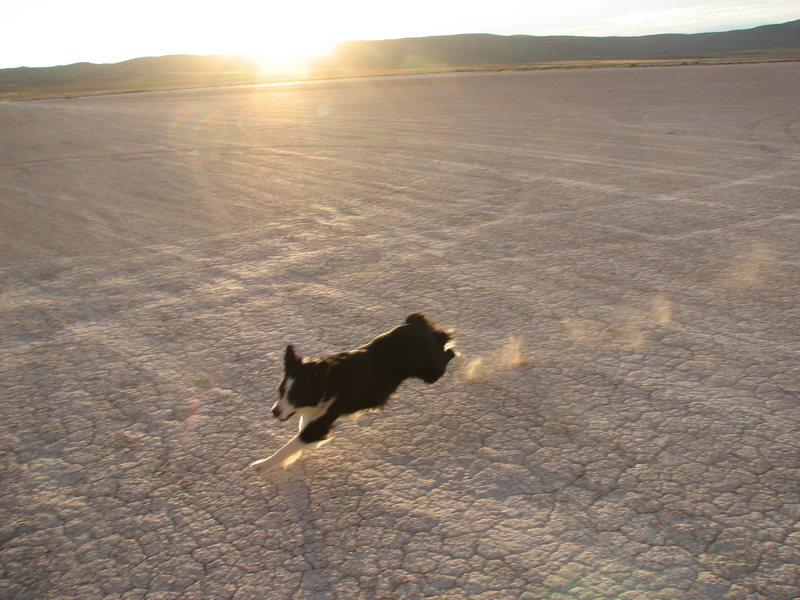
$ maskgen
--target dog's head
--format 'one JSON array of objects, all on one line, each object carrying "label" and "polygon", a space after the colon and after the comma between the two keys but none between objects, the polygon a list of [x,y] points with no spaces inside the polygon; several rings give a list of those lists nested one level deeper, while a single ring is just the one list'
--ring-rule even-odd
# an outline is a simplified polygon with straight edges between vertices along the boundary
[{"label": "dog's head", "polygon": [[324,390],[320,379],[316,373],[317,365],[313,362],[305,362],[290,344],[286,349],[285,356],[285,373],[279,387],[279,399],[273,406],[271,410],[274,417],[281,421],[285,421],[301,410],[319,406],[323,401]]},{"label": "dog's head", "polygon": [[454,348],[454,337],[452,332],[439,328],[424,315],[419,313],[415,313],[407,317],[406,324],[415,341],[416,355],[418,362],[416,376],[428,383],[433,383],[443,376],[449,362],[458,355]]}]

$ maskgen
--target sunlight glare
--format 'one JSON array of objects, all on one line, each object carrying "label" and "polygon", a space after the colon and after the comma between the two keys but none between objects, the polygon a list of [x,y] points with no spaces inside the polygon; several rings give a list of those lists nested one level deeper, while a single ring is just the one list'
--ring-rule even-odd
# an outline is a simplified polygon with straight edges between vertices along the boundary
[{"label": "sunlight glare", "polygon": [[291,31],[280,34],[273,34],[267,36],[257,44],[252,44],[247,54],[257,59],[261,65],[262,72],[269,73],[300,73],[307,70],[310,62],[331,52],[336,42],[335,40],[314,35],[310,31],[302,35],[296,31]]}]

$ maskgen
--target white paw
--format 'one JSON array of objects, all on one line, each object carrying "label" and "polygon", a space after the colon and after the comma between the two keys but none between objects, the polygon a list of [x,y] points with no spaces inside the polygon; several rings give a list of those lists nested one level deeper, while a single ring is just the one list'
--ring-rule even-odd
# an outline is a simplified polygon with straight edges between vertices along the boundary
[{"label": "white paw", "polygon": [[272,470],[278,467],[287,468],[297,460],[302,455],[302,451],[296,451],[290,454],[279,452],[267,458],[261,459],[253,462],[248,465],[248,469],[253,469],[260,473],[264,473]]},{"label": "white paw", "polygon": [[270,458],[272,457],[268,458],[257,460],[253,462],[248,465],[248,469],[253,469],[259,472],[265,472],[270,470],[277,466]]}]

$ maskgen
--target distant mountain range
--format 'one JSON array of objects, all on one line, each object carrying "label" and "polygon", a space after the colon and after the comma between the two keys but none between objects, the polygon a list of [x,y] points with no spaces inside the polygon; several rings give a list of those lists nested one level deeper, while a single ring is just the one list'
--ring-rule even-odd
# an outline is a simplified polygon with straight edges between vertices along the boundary
[{"label": "distant mountain range", "polygon": [[329,68],[384,69],[401,68],[411,66],[439,66],[464,67],[510,65],[533,65],[555,62],[588,61],[693,59],[762,57],[770,55],[800,57],[800,20],[783,24],[763,26],[751,29],[716,33],[651,35],[639,37],[528,36],[524,35],[504,36],[476,34],[377,41],[347,42],[340,45],[328,62]]},{"label": "distant mountain range", "polygon": [[[540,68],[551,66],[582,66],[619,61],[672,61],[800,59],[800,19],[788,23],[717,33],[652,35],[637,37],[598,37],[471,34],[389,40],[343,42],[327,58],[315,60],[301,77],[316,78],[465,69]],[[115,64],[78,63],[59,67],[0,69],[0,98],[28,97],[254,83],[278,80],[277,76],[262,72],[256,59],[243,56],[210,56],[172,55],[161,57],[139,58]]]}]

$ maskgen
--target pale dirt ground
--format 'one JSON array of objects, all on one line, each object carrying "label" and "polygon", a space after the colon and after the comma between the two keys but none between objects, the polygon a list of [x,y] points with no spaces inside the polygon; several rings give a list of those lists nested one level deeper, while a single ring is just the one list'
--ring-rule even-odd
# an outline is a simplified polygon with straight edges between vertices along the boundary
[{"label": "pale dirt ground", "polygon": [[[0,598],[400,599],[433,598],[507,599],[788,600],[800,596],[798,341],[800,160],[800,63],[459,75],[144,94],[0,104],[0,182],[2,282]],[[286,470],[260,477],[243,468],[286,442],[296,426],[270,420],[285,343],[317,355],[361,344],[419,309],[457,330],[463,357],[438,384],[406,383],[385,411],[339,426],[335,441]]]}]

